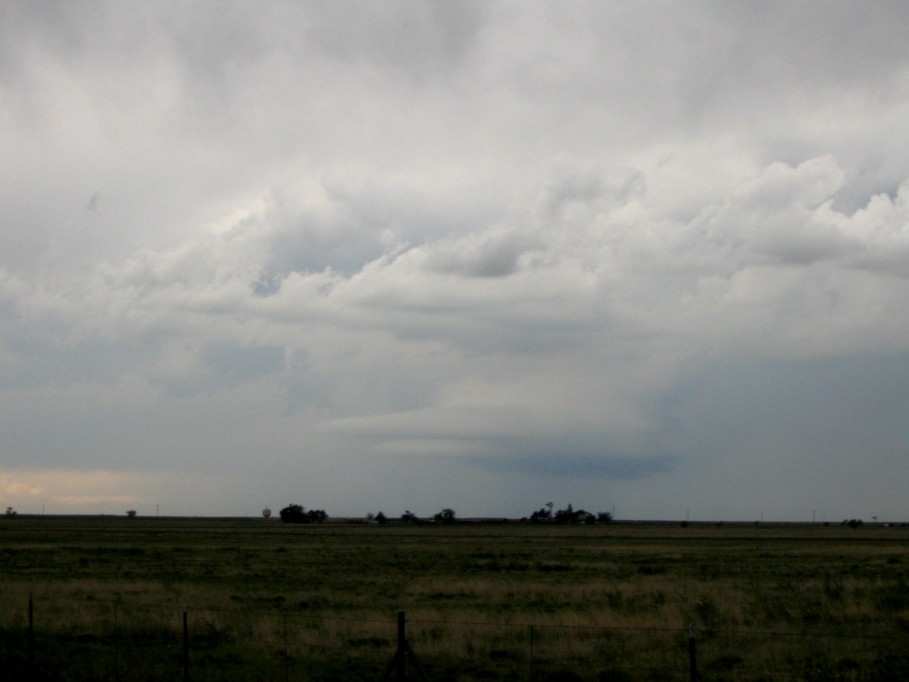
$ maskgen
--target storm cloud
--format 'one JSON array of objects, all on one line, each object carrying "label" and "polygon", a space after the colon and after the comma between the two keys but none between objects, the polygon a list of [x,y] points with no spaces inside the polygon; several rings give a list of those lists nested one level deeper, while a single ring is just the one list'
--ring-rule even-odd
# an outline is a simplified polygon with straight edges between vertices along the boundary
[{"label": "storm cloud", "polygon": [[517,3],[202,3],[171,5],[131,2],[5,3],[0,13],[0,362],[0,498],[19,510],[122,512],[128,508],[186,514],[247,514],[292,501],[344,516],[456,508],[460,516],[525,515],[550,500],[635,518],[907,518],[901,481],[906,473],[909,265],[909,50],[903,35],[909,12],[904,3]]}]

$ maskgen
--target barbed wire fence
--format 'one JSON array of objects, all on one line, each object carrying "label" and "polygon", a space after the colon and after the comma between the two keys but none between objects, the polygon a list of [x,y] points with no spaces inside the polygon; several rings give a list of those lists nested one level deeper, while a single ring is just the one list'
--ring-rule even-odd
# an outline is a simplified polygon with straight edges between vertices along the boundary
[{"label": "barbed wire fence", "polygon": [[640,680],[673,682],[778,681],[886,682],[909,679],[909,661],[904,638],[859,632],[734,630],[696,626],[649,628],[522,622],[408,617],[403,611],[388,617],[337,617],[324,613],[307,613],[305,605],[217,606],[85,598],[84,602],[63,608],[51,599],[38,601],[31,594],[21,612],[7,615],[0,629],[0,666],[9,680],[266,680],[275,682],[297,680],[420,680],[424,682],[504,679],[533,682],[630,682]]}]

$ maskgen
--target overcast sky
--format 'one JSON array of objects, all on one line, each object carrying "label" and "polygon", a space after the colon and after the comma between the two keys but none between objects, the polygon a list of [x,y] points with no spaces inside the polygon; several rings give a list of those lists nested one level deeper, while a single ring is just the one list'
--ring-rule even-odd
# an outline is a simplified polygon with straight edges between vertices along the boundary
[{"label": "overcast sky", "polygon": [[25,513],[255,514],[293,502],[337,516],[454,510],[461,516],[525,516],[549,501],[630,518],[778,520],[909,519],[909,98],[909,4],[902,2],[101,2],[13,0],[0,6],[0,503]]}]

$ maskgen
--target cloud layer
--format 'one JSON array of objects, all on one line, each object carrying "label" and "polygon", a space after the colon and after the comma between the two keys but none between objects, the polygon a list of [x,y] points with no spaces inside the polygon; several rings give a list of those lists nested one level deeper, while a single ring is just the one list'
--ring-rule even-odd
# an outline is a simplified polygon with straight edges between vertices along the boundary
[{"label": "cloud layer", "polygon": [[497,4],[288,4],[197,3],[177,9],[135,3],[70,3],[61,11],[33,3],[6,3],[0,30],[0,139],[7,150],[0,186],[0,449],[3,498],[27,511],[160,506],[175,513],[246,513],[292,501],[342,514],[433,512],[441,503],[467,515],[525,515],[550,499],[641,518],[682,516],[808,518],[813,509],[833,517],[907,516],[898,481],[905,462],[909,247],[909,170],[902,128],[909,102],[909,55],[899,31],[907,11],[902,4],[761,5]]}]

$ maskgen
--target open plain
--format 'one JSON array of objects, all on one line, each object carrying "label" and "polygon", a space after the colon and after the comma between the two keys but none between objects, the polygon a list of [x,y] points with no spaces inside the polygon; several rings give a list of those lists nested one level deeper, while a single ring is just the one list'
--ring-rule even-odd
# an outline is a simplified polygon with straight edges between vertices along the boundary
[{"label": "open plain", "polygon": [[856,528],[835,524],[723,524],[627,523],[569,526],[524,523],[388,524],[343,523],[292,525],[273,520],[82,517],[21,517],[0,520],[0,663],[11,679],[96,680],[332,680],[395,679],[400,668],[390,667],[398,644],[398,613],[405,612],[408,680],[689,680],[695,673],[700,680],[909,680],[909,527],[867,524]]}]

